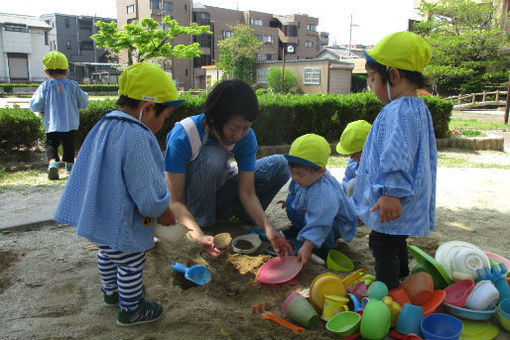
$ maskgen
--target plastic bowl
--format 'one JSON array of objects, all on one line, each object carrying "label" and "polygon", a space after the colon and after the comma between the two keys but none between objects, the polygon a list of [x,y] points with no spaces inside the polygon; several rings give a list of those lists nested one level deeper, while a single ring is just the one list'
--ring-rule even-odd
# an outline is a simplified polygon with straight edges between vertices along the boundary
[{"label": "plastic bowl", "polygon": [[507,313],[502,310],[501,307],[500,307],[503,302],[507,301],[506,305],[510,305],[510,297],[502,301],[501,301],[501,302],[497,309],[497,313],[499,321],[501,325],[505,330],[510,332],[510,314]]},{"label": "plastic bowl", "polygon": [[509,320],[510,318],[510,298],[507,298],[499,302],[497,309],[498,309],[500,313],[507,317]]},{"label": "plastic bowl", "polygon": [[359,329],[361,319],[361,315],[355,312],[348,311],[344,311],[337,314],[330,319],[326,324],[326,329],[339,336],[343,337],[347,337],[352,335],[356,333]]},{"label": "plastic bowl", "polygon": [[462,333],[463,327],[461,320],[448,314],[438,313],[434,313],[427,316],[422,320],[421,324],[421,328],[424,338],[428,340],[451,340],[458,339]]},{"label": "plastic bowl", "polygon": [[452,305],[459,307],[464,308],[467,299],[473,289],[474,285],[474,281],[470,280],[462,280],[458,281],[444,289],[446,295],[444,301]]},{"label": "plastic bowl", "polygon": [[232,248],[234,252],[245,254],[251,254],[257,251],[260,246],[262,242],[257,234],[249,234],[243,235],[237,237],[232,240]]},{"label": "plastic bowl", "polygon": [[494,309],[499,299],[500,294],[498,290],[490,280],[482,280],[476,284],[467,299],[465,304],[466,308],[476,310],[489,310]]},{"label": "plastic bowl", "polygon": [[443,302],[446,294],[445,294],[444,290],[434,290],[433,294],[429,300],[423,305],[422,306],[424,310],[424,315],[426,316],[434,312]]},{"label": "plastic bowl", "polygon": [[335,271],[348,272],[352,271],[354,269],[354,265],[352,261],[349,257],[337,250],[333,249],[328,251],[327,259],[326,263],[328,268]]},{"label": "plastic bowl", "polygon": [[447,312],[456,316],[470,320],[486,320],[490,319],[496,311],[495,309],[489,310],[475,310],[454,306],[447,303],[443,303],[446,308]]}]

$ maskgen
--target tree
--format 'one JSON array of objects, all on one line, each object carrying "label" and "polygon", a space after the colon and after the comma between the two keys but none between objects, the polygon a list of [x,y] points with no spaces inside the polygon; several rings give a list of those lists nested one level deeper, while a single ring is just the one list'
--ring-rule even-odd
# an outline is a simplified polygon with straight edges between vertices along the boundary
[{"label": "tree", "polygon": [[242,80],[250,84],[253,83],[253,64],[257,61],[257,56],[263,43],[257,39],[252,28],[246,25],[239,24],[235,26],[231,26],[233,33],[231,38],[228,38],[218,42],[220,54],[219,55],[219,60],[216,65],[220,69],[224,71],[229,77]]},{"label": "tree", "polygon": [[[272,67],[269,71],[267,77],[267,81],[268,87],[275,93],[282,93],[282,69],[278,67]],[[286,69],[284,71],[285,76],[284,81],[284,88],[283,93],[295,92],[298,85],[298,82],[296,77],[290,70]]]},{"label": "tree", "polygon": [[[201,55],[199,48],[199,43],[193,43],[189,45],[180,44],[172,45],[173,40],[178,36],[183,35],[200,35],[204,33],[211,34],[208,26],[200,26],[193,22],[190,26],[180,26],[177,21],[165,16],[162,20],[161,24],[151,18],[143,18],[139,23],[135,21],[131,24],[124,25],[122,31],[118,31],[117,22],[112,22],[108,23],[100,21],[96,22],[96,25],[99,29],[98,33],[91,36],[96,42],[98,48],[106,48],[110,51],[116,54],[123,50],[127,50],[128,56],[128,65],[133,64],[133,56],[136,62],[140,62],[154,58],[161,57],[174,57],[180,59],[192,59]],[[166,28],[162,30],[161,25]]]},{"label": "tree", "polygon": [[443,95],[482,91],[486,85],[500,83],[506,81],[507,77],[505,69],[509,59],[498,55],[498,49],[502,47],[506,40],[504,33],[499,26],[501,18],[499,17],[500,7],[493,2],[476,3],[470,0],[441,0],[434,3],[424,1],[420,9],[422,16],[427,19],[413,25],[413,29],[430,43],[432,50],[432,61],[426,70],[425,75],[433,79],[433,91]]}]

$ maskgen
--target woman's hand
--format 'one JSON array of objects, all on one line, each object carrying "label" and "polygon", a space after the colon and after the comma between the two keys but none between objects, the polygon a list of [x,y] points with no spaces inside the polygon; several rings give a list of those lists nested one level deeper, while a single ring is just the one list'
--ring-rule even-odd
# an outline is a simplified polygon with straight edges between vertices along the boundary
[{"label": "woman's hand", "polygon": [[383,195],[379,199],[374,206],[369,210],[372,212],[380,209],[380,222],[383,223],[392,221],[397,219],[401,216],[402,210],[400,199],[395,197],[388,196]]},{"label": "woman's hand", "polygon": [[225,251],[221,251],[217,248],[214,245],[213,241],[213,237],[209,235],[202,235],[199,239],[198,241],[202,247],[206,250],[208,254],[214,257],[217,257],[224,253],[226,250]]},{"label": "woman's hand", "polygon": [[266,236],[268,240],[271,244],[274,251],[280,256],[294,255],[294,252],[292,246],[288,242],[277,230],[270,226],[266,231]]}]

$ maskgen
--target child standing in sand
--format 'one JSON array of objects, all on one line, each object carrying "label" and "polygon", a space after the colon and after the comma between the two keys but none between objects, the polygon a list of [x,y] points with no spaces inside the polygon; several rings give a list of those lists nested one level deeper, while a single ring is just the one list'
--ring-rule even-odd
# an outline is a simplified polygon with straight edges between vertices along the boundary
[{"label": "child standing in sand", "polygon": [[336,248],[338,238],[343,238],[347,243],[354,238],[357,225],[355,210],[352,200],[348,199],[341,185],[326,168],[331,151],[329,143],[321,136],[314,134],[307,134],[297,138],[292,144],[288,155],[284,155],[288,162],[292,178],[289,188],[289,194],[284,205],[287,209],[287,215],[292,224],[291,228],[282,231],[287,238],[296,237],[298,242],[304,242],[298,252],[298,259],[306,265],[309,261],[313,253],[325,260],[329,249]]},{"label": "child standing in sand", "polygon": [[82,90],[76,82],[72,80],[66,79],[68,72],[68,61],[65,55],[56,51],[51,51],[43,57],[43,61],[44,70],[49,79],[43,82],[38,88],[34,94],[30,102],[30,109],[35,112],[40,112],[43,116],[43,126],[46,133],[45,147],[48,160],[48,177],[51,181],[59,179],[58,164],[59,160],[58,147],[62,142],[63,148],[63,159],[66,171],[70,174],[74,161],[74,135],[79,126],[79,109],[87,108],[88,104],[88,94]]},{"label": "child standing in sand", "polygon": [[435,201],[437,158],[436,141],[430,112],[422,99],[416,96],[416,89],[424,87],[425,79],[422,73],[431,59],[431,50],[429,44],[421,37],[411,32],[397,32],[385,37],[369,51],[365,51],[368,79],[372,89],[384,106],[376,118],[369,133],[364,146],[353,195],[357,212],[363,222],[372,229],[369,239],[369,246],[375,259],[376,279],[384,282],[391,289],[397,287],[400,280],[406,277],[409,273],[407,243],[407,236],[428,236],[435,224]]},{"label": "child standing in sand", "polygon": [[142,290],[142,272],[145,261],[145,252],[154,246],[153,218],[163,225],[175,224],[175,218],[169,207],[170,195],[167,189],[164,174],[164,159],[155,135],[161,128],[165,120],[183,100],[177,100],[177,92],[173,79],[159,67],[150,63],[138,63],[127,68],[121,75],[119,81],[119,98],[117,102],[119,109],[105,113],[86,138],[77,157],[75,166],[60,200],[53,220],[77,227],[77,234],[97,244],[99,249],[97,257],[104,301],[108,305],[118,305],[117,325],[125,326],[154,321],[162,314],[162,306],[158,303],[145,300]]},{"label": "child standing in sand", "polygon": [[350,157],[346,167],[342,183],[348,197],[352,196],[363,148],[366,138],[371,128],[371,124],[364,120],[358,120],[348,124],[342,133],[340,140],[336,147],[336,151],[340,154],[347,155]]}]

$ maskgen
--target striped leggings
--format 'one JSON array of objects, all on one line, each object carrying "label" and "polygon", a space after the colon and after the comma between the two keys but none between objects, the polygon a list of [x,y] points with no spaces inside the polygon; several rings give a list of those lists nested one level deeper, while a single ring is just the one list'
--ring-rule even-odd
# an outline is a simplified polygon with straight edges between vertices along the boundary
[{"label": "striped leggings", "polygon": [[119,307],[123,310],[135,310],[139,302],[143,299],[142,286],[142,273],[145,261],[145,252],[129,253],[116,250],[104,245],[98,245],[98,267],[102,282],[102,288],[103,292],[109,295],[113,294],[118,291],[119,297]]}]

